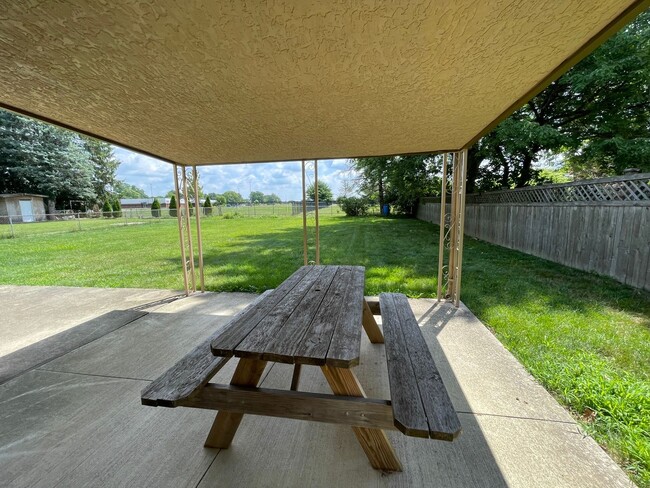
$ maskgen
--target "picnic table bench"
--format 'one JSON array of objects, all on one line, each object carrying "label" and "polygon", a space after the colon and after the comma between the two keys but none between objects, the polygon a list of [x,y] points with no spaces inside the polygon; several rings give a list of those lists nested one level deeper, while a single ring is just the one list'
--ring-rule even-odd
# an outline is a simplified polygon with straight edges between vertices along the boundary
[{"label": "picnic table bench", "polygon": [[[303,266],[277,288],[264,293],[142,391],[141,400],[144,405],[170,407],[180,406],[219,410],[205,443],[206,447],[228,448],[245,413],[350,425],[373,467],[387,471],[401,471],[401,466],[383,430],[398,429],[406,435],[451,441],[461,432],[460,423],[416,320],[404,295],[395,293],[382,293],[372,309],[381,313],[383,332],[376,323],[370,306],[363,296],[365,268],[353,266]],[[391,400],[367,398],[352,368],[360,362],[361,325],[372,343],[385,343]],[[256,387],[268,361],[293,364],[294,370],[290,391]],[[301,365],[319,366],[335,395],[298,391]],[[240,358],[229,385],[208,383],[210,379],[233,357]]]}]

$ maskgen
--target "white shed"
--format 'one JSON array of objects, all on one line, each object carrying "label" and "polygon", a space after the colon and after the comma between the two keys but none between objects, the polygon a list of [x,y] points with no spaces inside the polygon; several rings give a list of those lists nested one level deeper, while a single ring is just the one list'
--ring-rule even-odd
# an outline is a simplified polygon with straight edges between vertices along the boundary
[{"label": "white shed", "polygon": [[12,194],[0,194],[0,223],[13,223],[43,221],[46,220],[46,216],[44,198],[48,198],[44,195],[21,193],[14,193]]}]

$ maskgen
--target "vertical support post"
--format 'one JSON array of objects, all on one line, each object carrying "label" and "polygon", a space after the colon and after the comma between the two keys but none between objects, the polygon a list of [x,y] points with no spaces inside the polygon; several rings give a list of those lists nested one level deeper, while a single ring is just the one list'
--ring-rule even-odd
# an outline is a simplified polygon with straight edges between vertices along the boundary
[{"label": "vertical support post", "polygon": [[201,223],[200,215],[202,207],[200,205],[198,186],[198,173],[195,165],[193,165],[192,170],[194,188],[194,192],[196,215],[197,242],[198,246],[198,258],[201,292],[205,292],[204,279],[203,256],[202,242]]},{"label": "vertical support post", "polygon": [[178,228],[183,269],[184,284],[186,296],[189,296],[189,291],[185,247],[185,240],[182,219],[182,209],[180,205],[180,199],[178,166],[174,163],[173,167],[174,175],[174,180],[175,196],[177,204],[177,218]]},{"label": "vertical support post", "polygon": [[192,293],[196,291],[195,270],[192,238],[191,231],[191,216],[188,191],[187,186],[187,172],[185,167],[183,167],[182,178],[182,184],[183,188],[185,217],[186,237],[188,244],[190,270],[191,286]]},{"label": "vertical support post", "polygon": [[306,181],[305,161],[303,159],[302,164],[302,206],[303,228],[303,245],[304,261],[304,265],[308,265],[308,258],[307,235],[307,220],[306,197],[306,189],[305,185]]},{"label": "vertical support post", "polygon": [[458,167],[458,153],[452,153],[452,189],[450,215],[449,242],[448,278],[447,296],[452,296],[455,288],[456,255],[455,251],[456,245],[455,241],[457,221],[457,209]]},{"label": "vertical support post", "polygon": [[318,180],[318,161],[314,159],[314,190],[315,212],[315,264],[318,265],[320,264],[320,251],[319,228],[319,203]]},{"label": "vertical support post", "polygon": [[457,237],[456,242],[457,246],[456,257],[456,264],[457,268],[455,286],[454,304],[457,308],[460,302],[462,267],[462,263],[464,240],[465,207],[466,193],[467,154],[468,152],[466,148],[460,152],[459,171],[458,211],[457,220]]},{"label": "vertical support post", "polygon": [[442,289],[444,277],[443,273],[444,257],[445,234],[446,208],[447,164],[448,153],[445,153],[443,157],[443,168],[441,189],[440,212],[440,222],[439,251],[437,283],[437,300],[440,301],[442,297]]},{"label": "vertical support post", "polygon": [[15,234],[14,229],[12,217],[13,216],[9,215],[9,221],[11,232],[11,237],[14,238],[15,238]]}]

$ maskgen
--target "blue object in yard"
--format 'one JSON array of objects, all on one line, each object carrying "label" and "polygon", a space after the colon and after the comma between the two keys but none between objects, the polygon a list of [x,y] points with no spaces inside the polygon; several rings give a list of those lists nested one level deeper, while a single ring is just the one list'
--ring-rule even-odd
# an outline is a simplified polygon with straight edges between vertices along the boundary
[{"label": "blue object in yard", "polygon": [[382,208],[382,210],[381,214],[384,216],[388,216],[390,212],[390,207],[388,204],[384,204]]}]

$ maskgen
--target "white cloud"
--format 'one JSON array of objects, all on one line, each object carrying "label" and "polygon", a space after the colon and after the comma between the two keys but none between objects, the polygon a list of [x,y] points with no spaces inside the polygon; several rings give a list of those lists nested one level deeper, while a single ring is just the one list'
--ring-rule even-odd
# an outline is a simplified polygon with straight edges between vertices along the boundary
[{"label": "white cloud", "polygon": [[[237,191],[246,198],[253,191],[261,191],[266,194],[275,193],[283,200],[299,200],[301,196],[301,162],[287,162],[285,163],[259,163],[243,165],[218,165],[198,167],[201,183],[205,193],[215,192],[220,193],[229,190]],[[153,191],[157,195],[163,195],[174,187],[172,166],[168,163],[121,148],[115,147],[114,155],[121,163],[117,172],[117,178],[142,188],[149,194]],[[324,181],[331,187],[335,196],[340,195],[340,189],[345,178],[349,177],[349,160],[340,160],[322,160],[318,162],[319,181]],[[314,181],[313,163],[308,163],[307,185]]]}]

